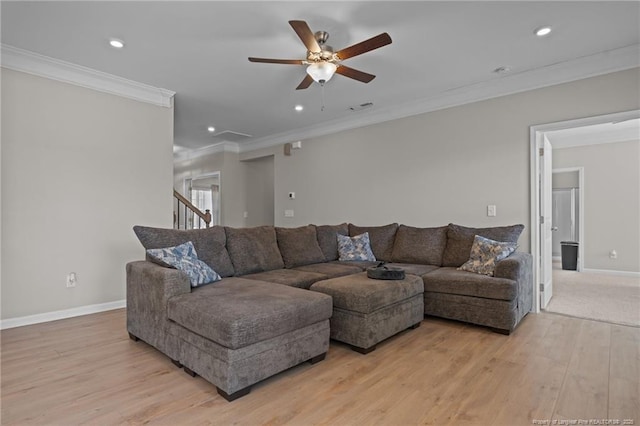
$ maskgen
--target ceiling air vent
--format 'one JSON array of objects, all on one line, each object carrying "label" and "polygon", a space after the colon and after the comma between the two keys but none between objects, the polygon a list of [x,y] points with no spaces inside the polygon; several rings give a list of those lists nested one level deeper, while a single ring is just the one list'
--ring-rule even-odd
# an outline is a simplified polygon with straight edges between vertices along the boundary
[{"label": "ceiling air vent", "polygon": [[354,111],[360,111],[369,108],[373,106],[373,102],[367,102],[356,106],[352,106],[348,108],[349,110]]},{"label": "ceiling air vent", "polygon": [[237,142],[235,143],[243,142],[247,140],[253,136],[246,134],[238,132],[230,131],[226,130],[215,134],[211,136],[215,140],[231,142]]}]

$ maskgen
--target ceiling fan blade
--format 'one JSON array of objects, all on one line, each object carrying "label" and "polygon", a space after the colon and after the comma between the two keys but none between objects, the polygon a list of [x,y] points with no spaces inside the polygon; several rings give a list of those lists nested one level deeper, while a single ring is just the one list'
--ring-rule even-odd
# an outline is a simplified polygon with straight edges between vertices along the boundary
[{"label": "ceiling fan blade", "polygon": [[370,74],[366,73],[340,64],[336,70],[336,73],[340,74],[347,77],[360,81],[364,83],[368,83],[373,80],[377,76]]},{"label": "ceiling fan blade", "polygon": [[392,41],[388,33],[383,33],[364,41],[348,47],[341,50],[336,53],[340,60],[344,60],[376,49],[392,43]]},{"label": "ceiling fan blade", "polygon": [[300,60],[294,60],[278,59],[258,58],[250,57],[247,59],[251,62],[266,63],[281,64],[285,64],[302,65],[304,61]]},{"label": "ceiling fan blade", "polygon": [[306,89],[312,84],[314,80],[313,79],[310,75],[307,74],[300,84],[296,87],[296,90]]},{"label": "ceiling fan blade", "polygon": [[313,52],[320,52],[321,48],[315,38],[313,33],[305,21],[291,20],[289,23],[301,40],[306,47],[308,51]]}]

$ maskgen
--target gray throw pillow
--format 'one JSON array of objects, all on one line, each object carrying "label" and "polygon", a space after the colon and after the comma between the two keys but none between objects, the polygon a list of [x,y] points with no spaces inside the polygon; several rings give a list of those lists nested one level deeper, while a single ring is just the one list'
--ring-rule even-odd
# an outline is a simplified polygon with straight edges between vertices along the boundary
[{"label": "gray throw pillow", "polygon": [[490,276],[494,276],[494,272],[497,262],[504,259],[516,250],[518,244],[509,242],[499,242],[476,235],[473,242],[470,254],[470,259],[456,269]]},{"label": "gray throw pillow", "polygon": [[145,249],[156,249],[177,246],[192,240],[199,259],[204,262],[223,277],[233,276],[235,272],[234,268],[226,248],[226,236],[225,229],[220,226],[215,226],[207,229],[185,230],[181,230],[140,226],[134,226],[133,230]]},{"label": "gray throw pillow", "polygon": [[185,273],[188,277],[190,281],[191,287],[196,287],[221,280],[221,276],[205,263],[197,258],[197,253],[192,242],[189,242],[173,247],[146,250],[147,255],[155,262],[164,266],[168,266],[179,270]]},{"label": "gray throw pillow", "polygon": [[284,268],[284,263],[277,242],[275,228],[272,226],[261,226],[250,228],[235,228],[225,227],[227,238],[227,248],[235,270],[236,275],[242,275]]},{"label": "gray throw pillow", "polygon": [[520,224],[508,226],[483,228],[470,228],[459,225],[449,224],[447,234],[447,244],[443,255],[442,266],[458,267],[465,263],[470,257],[471,248],[473,244],[476,234],[496,241],[505,242],[517,243],[518,239],[524,228],[524,225]]},{"label": "gray throw pillow", "polygon": [[419,264],[424,264],[438,266],[442,266],[442,257],[447,241],[447,226],[428,228],[419,228],[402,225],[400,225],[396,234],[391,259],[392,262]]},{"label": "gray throw pillow", "polygon": [[351,237],[337,234],[337,238],[339,255],[339,261],[377,261],[371,249],[368,232],[363,233],[363,234]]},{"label": "gray throw pillow", "polygon": [[376,226],[362,227],[351,224],[349,224],[349,235],[352,236],[360,235],[367,232],[369,235],[372,250],[377,260],[384,261],[390,261],[392,257],[392,253],[396,234],[398,227],[397,223],[381,226]]},{"label": "gray throw pillow", "polygon": [[316,263],[323,263],[325,260],[324,255],[317,241],[316,228],[312,225],[295,228],[289,228],[275,227],[278,245],[286,269]]}]

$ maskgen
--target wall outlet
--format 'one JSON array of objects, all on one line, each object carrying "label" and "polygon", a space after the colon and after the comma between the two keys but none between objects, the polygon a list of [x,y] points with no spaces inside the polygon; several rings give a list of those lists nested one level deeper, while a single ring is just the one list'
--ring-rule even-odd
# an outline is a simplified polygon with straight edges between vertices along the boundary
[{"label": "wall outlet", "polygon": [[488,205],[487,208],[487,216],[492,217],[493,217],[497,216],[497,212],[496,205]]},{"label": "wall outlet", "polygon": [[243,218],[248,218],[248,213],[249,212],[245,211],[243,213]]},{"label": "wall outlet", "polygon": [[77,281],[77,277],[75,272],[72,272],[67,275],[66,286],[67,288],[76,287]]},{"label": "wall outlet", "polygon": [[285,210],[284,212],[284,216],[287,217],[294,217],[294,210]]},{"label": "wall outlet", "polygon": [[609,252],[609,257],[612,259],[617,259],[617,251],[614,249]]},{"label": "wall outlet", "polygon": [[291,199],[295,199],[295,192],[289,192],[288,196],[290,200]]}]

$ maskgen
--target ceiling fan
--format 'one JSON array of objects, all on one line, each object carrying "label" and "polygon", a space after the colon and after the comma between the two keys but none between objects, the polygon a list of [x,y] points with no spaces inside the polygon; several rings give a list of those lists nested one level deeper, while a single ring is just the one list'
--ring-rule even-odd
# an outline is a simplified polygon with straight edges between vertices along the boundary
[{"label": "ceiling fan", "polygon": [[332,47],[326,44],[330,34],[324,31],[319,31],[314,34],[305,21],[293,20],[289,23],[307,48],[306,59],[296,60],[257,58],[251,57],[247,58],[251,62],[298,65],[307,65],[307,75],[295,90],[306,89],[315,81],[322,85],[331,79],[335,73],[366,83],[374,79],[375,75],[369,74],[341,64],[343,60],[360,55],[392,43],[390,36],[386,32],[335,52]]}]

